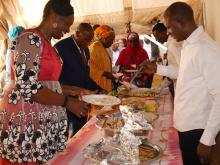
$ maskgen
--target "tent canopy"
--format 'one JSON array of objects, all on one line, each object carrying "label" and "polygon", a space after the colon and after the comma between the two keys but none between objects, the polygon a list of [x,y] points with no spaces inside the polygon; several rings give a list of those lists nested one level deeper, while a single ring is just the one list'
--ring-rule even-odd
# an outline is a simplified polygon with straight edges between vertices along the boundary
[{"label": "tent canopy", "polygon": [[[153,25],[157,22],[163,19],[162,15],[167,6],[176,1],[176,0],[115,0],[75,0],[71,0],[72,7],[74,5],[75,15],[75,20],[73,25],[71,28],[71,33],[80,22],[88,22],[92,24],[107,24],[111,26],[115,29],[117,35],[121,35],[126,34],[126,28],[130,23],[132,31],[142,34],[150,33]],[[6,0],[0,0],[1,6],[0,12],[1,16],[0,15],[1,24],[5,27],[0,32],[2,38],[6,37],[7,30],[11,27],[17,25],[21,25],[27,28],[38,25],[42,19],[43,9],[48,0]],[[200,0],[181,0],[188,3],[193,7],[195,14],[195,18],[200,24],[202,20],[202,12]]]},{"label": "tent canopy", "polygon": [[[74,6],[75,14],[75,19],[74,23],[71,27],[70,34],[72,34],[75,28],[79,23],[84,22],[88,22],[92,24],[107,24],[113,27],[118,37],[126,37],[126,28],[130,25],[132,31],[136,31],[140,34],[147,34],[151,33],[152,26],[159,21],[163,22],[163,13],[167,6],[174,2],[179,0],[71,0],[71,4]],[[8,39],[7,34],[10,28],[14,26],[19,25],[23,26],[26,28],[30,28],[39,24],[42,18],[43,9],[48,0],[0,0],[0,89],[1,87],[1,78],[4,68],[5,59],[6,51],[8,47]],[[198,24],[203,24],[206,30],[216,41],[220,43],[220,34],[219,30],[220,26],[218,19],[220,12],[219,8],[220,4],[220,0],[180,0],[188,3],[193,9],[195,18]]]}]

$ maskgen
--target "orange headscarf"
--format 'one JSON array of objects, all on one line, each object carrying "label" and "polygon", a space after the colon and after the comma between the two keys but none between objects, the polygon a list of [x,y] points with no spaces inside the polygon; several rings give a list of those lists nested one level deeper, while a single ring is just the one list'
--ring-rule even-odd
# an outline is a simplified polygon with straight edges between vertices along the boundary
[{"label": "orange headscarf", "polygon": [[95,30],[94,34],[95,38],[99,39],[104,38],[108,38],[113,32],[114,34],[114,30],[110,27],[107,25],[101,25]]}]

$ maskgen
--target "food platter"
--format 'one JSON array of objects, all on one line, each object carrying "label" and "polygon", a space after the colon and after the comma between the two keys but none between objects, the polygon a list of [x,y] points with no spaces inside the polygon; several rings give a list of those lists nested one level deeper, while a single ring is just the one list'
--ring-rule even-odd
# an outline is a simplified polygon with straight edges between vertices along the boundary
[{"label": "food platter", "polygon": [[129,92],[129,96],[144,97],[159,97],[160,93],[157,91],[152,89],[146,88],[139,88],[135,89],[131,89]]},{"label": "food platter", "polygon": [[[123,155],[123,152],[121,147],[116,145],[110,145],[106,146],[104,143],[104,141],[100,142],[102,143],[99,142],[95,144],[93,144],[84,149],[84,156],[93,162],[98,164],[103,160],[105,159],[109,161],[107,162],[111,162],[112,158],[112,156],[117,154],[119,155]],[[158,159],[162,156],[162,152],[163,152],[160,146],[154,144],[147,141],[143,141],[141,145],[139,147],[139,158],[141,163],[148,164]],[[115,164],[123,164],[127,161],[122,159],[121,158],[120,162],[115,161],[111,163]]]},{"label": "food platter", "polygon": [[125,72],[130,73],[137,72],[139,70],[135,69],[128,69],[130,70],[126,69],[128,70],[124,70]]},{"label": "food platter", "polygon": [[104,129],[108,129],[117,131],[121,131],[120,130],[124,125],[125,124],[121,114],[120,111],[109,111],[101,113],[95,117],[97,118],[96,126],[101,129],[103,128]]},{"label": "food platter", "polygon": [[120,113],[119,107],[117,107],[117,108],[109,110],[104,110],[98,111],[100,112],[94,115],[94,117],[95,115],[98,120],[104,120],[102,119],[110,117],[113,113],[113,115],[116,114]]},{"label": "food platter", "polygon": [[131,83],[124,81],[119,82],[123,85],[125,89],[136,89],[139,88],[135,85]]},{"label": "food platter", "polygon": [[117,90],[119,94],[127,96],[136,97],[159,97],[160,95],[160,91],[155,89],[145,88],[136,88],[132,86],[127,85],[129,84],[124,84],[121,86],[119,86]]},{"label": "food platter", "polygon": [[160,147],[157,145],[153,144],[149,142],[143,142],[139,147],[139,155],[140,161],[149,163],[156,160],[160,158],[162,154],[162,150],[161,147]]},{"label": "food platter", "polygon": [[82,100],[86,102],[94,105],[105,106],[111,106],[120,104],[121,100],[120,102],[120,99],[114,96],[104,95],[84,95],[83,97],[82,95]]},{"label": "food platter", "polygon": [[146,97],[128,97],[126,98],[122,98],[121,101],[121,105],[138,105],[138,106],[143,108],[144,110],[145,106],[145,103],[146,105],[147,101]]},{"label": "food platter", "polygon": [[[101,122],[99,123],[98,124],[99,128],[101,126],[102,128],[106,128],[108,125],[105,124],[109,123],[111,123],[109,124],[114,125],[114,122],[117,126],[117,122],[121,122],[120,123],[122,122],[118,119],[123,120],[122,117],[121,112],[117,110],[111,110],[113,111],[108,111],[101,113],[100,113],[95,117]],[[150,112],[146,112],[144,111],[139,114],[142,115],[144,119],[145,119],[149,122],[147,123],[152,123],[159,118],[159,115],[156,113]],[[114,127],[115,128],[120,129],[120,126],[119,128],[115,126],[110,126],[110,127]]]},{"label": "food platter", "polygon": [[[112,111],[114,112],[109,111],[107,112],[103,112],[96,116],[97,120],[95,124],[97,128],[104,129],[104,132],[106,136],[114,136],[114,134],[118,134],[124,125],[125,124],[124,120],[120,111]],[[155,113],[150,112],[146,112],[142,111],[144,112],[140,114],[143,116],[144,120],[145,119],[151,124],[156,120],[158,119],[159,115]],[[149,131],[150,130],[143,129],[139,129],[141,130],[136,130],[132,131],[136,136],[145,137],[148,135]]]},{"label": "food platter", "polygon": [[123,76],[123,73],[114,73],[112,74],[115,78],[119,78]]}]

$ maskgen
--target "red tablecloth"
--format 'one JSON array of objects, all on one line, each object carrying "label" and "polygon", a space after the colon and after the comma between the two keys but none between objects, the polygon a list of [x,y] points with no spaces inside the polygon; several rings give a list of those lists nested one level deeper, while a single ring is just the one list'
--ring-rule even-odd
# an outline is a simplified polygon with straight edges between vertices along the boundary
[{"label": "red tablecloth", "polygon": [[[158,120],[154,124],[154,129],[149,135],[149,139],[155,144],[159,145],[164,151],[162,157],[151,164],[156,165],[182,165],[182,159],[181,154],[178,143],[178,138],[177,131],[173,127],[173,119],[172,121],[173,113],[173,103],[172,99],[170,95],[163,95],[160,100],[160,106],[158,112],[160,116]],[[50,162],[49,160],[49,165],[88,165],[93,164],[89,160],[85,159],[82,153],[82,151],[88,144],[96,142],[101,139],[104,135],[103,131],[95,127],[95,120],[97,119],[93,118],[69,141],[66,150],[62,152],[57,154]]]}]

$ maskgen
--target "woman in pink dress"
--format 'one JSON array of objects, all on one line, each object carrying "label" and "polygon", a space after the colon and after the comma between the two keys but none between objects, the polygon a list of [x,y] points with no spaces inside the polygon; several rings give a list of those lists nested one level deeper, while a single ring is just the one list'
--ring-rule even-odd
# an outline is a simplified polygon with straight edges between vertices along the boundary
[{"label": "woman in pink dress", "polygon": [[44,9],[43,19],[40,25],[34,29],[25,30],[17,39],[13,46],[14,62],[13,66],[14,70],[14,74],[13,81],[7,84],[0,102],[0,164],[5,165],[12,164],[16,165],[43,164],[53,157],[53,156],[57,151],[61,151],[65,148],[65,144],[67,140],[67,123],[66,108],[67,108],[79,117],[85,116],[86,114],[85,104],[77,99],[70,98],[62,94],[62,90],[58,80],[60,73],[61,73],[62,63],[54,48],[51,46],[50,42],[52,38],[59,39],[66,33],[67,33],[74,20],[74,12],[69,0],[49,0]]},{"label": "woman in pink dress", "polygon": [[[131,79],[133,74],[135,74],[135,72],[131,72],[132,70],[136,70],[139,65],[145,60],[148,60],[149,58],[147,53],[143,48],[141,44],[139,39],[139,35],[136,32],[132,32],[128,34],[127,41],[127,47],[121,51],[115,65],[117,66],[120,65],[121,70],[123,73],[123,79],[128,82],[130,82]],[[141,74],[135,80],[135,85],[139,86],[140,87],[144,87],[145,85],[145,80],[147,79],[147,75]]]}]

